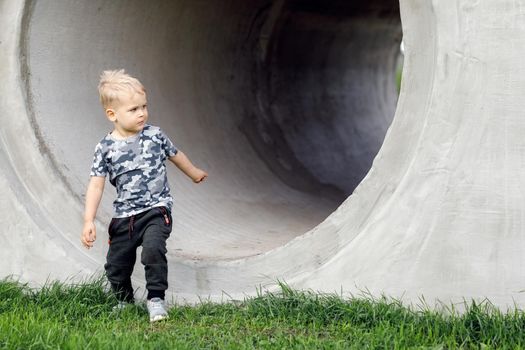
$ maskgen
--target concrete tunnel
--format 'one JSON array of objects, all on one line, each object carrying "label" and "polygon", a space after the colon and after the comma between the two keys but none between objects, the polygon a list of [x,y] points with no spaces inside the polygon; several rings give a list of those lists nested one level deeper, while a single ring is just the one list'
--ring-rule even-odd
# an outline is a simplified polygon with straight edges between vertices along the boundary
[{"label": "concrete tunnel", "polygon": [[[515,49],[525,35],[517,22],[483,21],[494,12],[510,18],[520,12],[515,8],[457,0],[455,8],[435,1],[252,0],[208,1],[4,1],[0,1],[0,61],[2,125],[0,139],[0,185],[4,190],[0,202],[3,239],[1,273],[39,284],[50,279],[82,279],[102,270],[114,190],[108,184],[98,215],[96,248],[86,252],[79,243],[84,195],[95,144],[112,128],[99,105],[96,87],[102,69],[124,68],[143,82],[147,89],[151,123],[160,126],[192,160],[211,174],[206,184],[194,185],[172,166],[168,173],[174,199],[174,229],[168,244],[170,290],[177,299],[240,297],[283,280],[298,288],[355,293],[363,289],[416,301],[421,295],[445,301],[489,297],[502,306],[523,298],[522,224],[511,219],[522,217],[521,195],[510,196],[510,185],[520,185],[520,177],[507,180],[523,156],[520,148],[512,145],[514,132],[523,127],[514,115],[519,103],[505,103],[523,87],[517,74],[519,50],[505,48],[501,41],[504,31],[511,33]],[[406,47],[403,83],[399,99],[394,79],[402,36]],[[139,286],[143,273],[139,262],[135,269],[135,283]],[[501,133],[504,146],[496,141]]]}]

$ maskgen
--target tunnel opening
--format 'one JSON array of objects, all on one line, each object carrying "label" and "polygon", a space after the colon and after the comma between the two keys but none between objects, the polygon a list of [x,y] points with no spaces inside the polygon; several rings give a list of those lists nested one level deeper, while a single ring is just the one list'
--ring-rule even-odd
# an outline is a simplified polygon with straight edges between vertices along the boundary
[{"label": "tunnel opening", "polygon": [[[256,88],[258,110],[249,115],[245,124],[253,146],[285,183],[295,188],[339,201],[349,196],[368,172],[394,114],[397,97],[395,85],[395,68],[398,63],[401,34],[398,3],[389,1],[354,2],[336,1],[276,1],[261,27],[257,58],[256,77],[253,84]],[[271,13],[278,6],[279,18],[272,18]],[[274,21],[269,27],[267,21]]]},{"label": "tunnel opening", "polygon": [[[82,201],[94,145],[112,128],[104,117],[96,95],[97,78],[102,70],[122,67],[142,81],[148,90],[151,123],[160,126],[195,163],[210,173],[209,181],[203,186],[194,186],[173,169],[169,169],[169,180],[175,200],[174,212],[175,228],[168,245],[173,259],[230,260],[261,254],[282,245],[312,229],[338,207],[366,175],[380,147],[395,110],[397,98],[395,71],[401,37],[398,1],[330,1],[298,0],[205,2],[159,1],[154,4],[137,0],[63,3],[30,2],[30,17],[24,45],[26,51],[27,87],[33,121],[43,147],[60,175],[78,199]],[[108,186],[98,217],[107,223],[111,216],[112,189]]]}]

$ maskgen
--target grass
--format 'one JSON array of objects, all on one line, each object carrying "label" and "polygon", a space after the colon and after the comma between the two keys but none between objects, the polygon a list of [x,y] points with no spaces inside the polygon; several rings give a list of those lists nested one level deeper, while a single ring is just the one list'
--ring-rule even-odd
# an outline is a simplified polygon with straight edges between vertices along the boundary
[{"label": "grass", "polygon": [[15,349],[303,349],[518,349],[525,347],[525,314],[519,310],[503,313],[487,303],[469,305],[461,315],[452,310],[446,313],[426,309],[416,310],[406,308],[397,300],[365,298],[344,299],[338,296],[295,291],[282,283],[280,293],[262,293],[241,303],[216,304],[203,302],[195,306],[173,306],[168,321],[150,324],[143,305],[135,305],[118,312],[111,311],[116,300],[106,291],[103,279],[79,285],[68,285],[57,282],[49,283],[38,291],[12,280],[2,280],[0,284],[0,348]]},{"label": "grass", "polygon": [[402,76],[403,70],[402,64],[396,68],[395,77],[395,81],[398,95],[400,93]]}]

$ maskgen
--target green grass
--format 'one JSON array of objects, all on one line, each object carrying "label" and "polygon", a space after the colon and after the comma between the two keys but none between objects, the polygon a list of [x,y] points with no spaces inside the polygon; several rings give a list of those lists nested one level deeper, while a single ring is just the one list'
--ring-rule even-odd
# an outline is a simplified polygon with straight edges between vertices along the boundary
[{"label": "green grass", "polygon": [[395,73],[395,79],[397,91],[398,95],[400,93],[401,85],[402,78],[403,68],[402,66],[398,66]]},{"label": "green grass", "polygon": [[143,305],[132,306],[120,312],[111,311],[116,300],[106,292],[104,282],[100,280],[79,285],[68,285],[56,282],[48,284],[38,291],[13,281],[3,279],[0,283],[0,348],[15,349],[250,349],[454,349],[519,349],[525,347],[525,314],[518,310],[502,313],[488,303],[470,304],[462,314],[451,311],[445,313],[423,309],[415,310],[404,307],[400,302],[386,298],[376,299],[363,297],[346,300],[338,296],[295,291],[283,284],[279,293],[259,295],[239,303],[216,304],[203,302],[195,306],[175,306],[170,309],[170,320],[150,325]]}]

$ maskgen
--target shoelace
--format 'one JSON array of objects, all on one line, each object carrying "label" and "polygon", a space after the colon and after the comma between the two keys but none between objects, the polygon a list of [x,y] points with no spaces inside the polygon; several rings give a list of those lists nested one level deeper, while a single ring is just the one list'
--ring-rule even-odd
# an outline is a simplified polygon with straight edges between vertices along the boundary
[{"label": "shoelace", "polygon": [[162,300],[154,300],[156,301],[150,300],[150,306],[154,308],[163,308],[163,305]]}]

